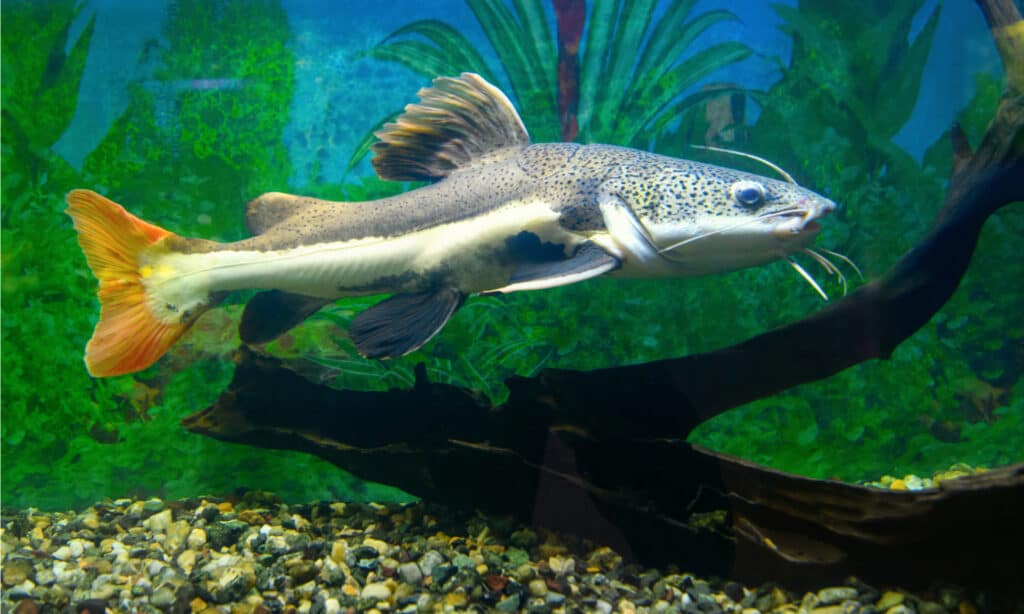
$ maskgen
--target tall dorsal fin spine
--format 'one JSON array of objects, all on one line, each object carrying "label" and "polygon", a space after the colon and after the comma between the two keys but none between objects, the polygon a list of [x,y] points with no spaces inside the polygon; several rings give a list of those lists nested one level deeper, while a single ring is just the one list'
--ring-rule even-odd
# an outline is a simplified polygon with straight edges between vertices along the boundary
[{"label": "tall dorsal fin spine", "polygon": [[375,154],[372,162],[379,176],[385,180],[408,181],[436,180],[489,154],[503,149],[528,145],[529,137],[519,115],[505,94],[475,73],[462,73],[458,78],[440,77],[434,80],[431,87],[419,90],[420,103],[407,105],[403,114],[376,133],[379,140],[372,148]]}]

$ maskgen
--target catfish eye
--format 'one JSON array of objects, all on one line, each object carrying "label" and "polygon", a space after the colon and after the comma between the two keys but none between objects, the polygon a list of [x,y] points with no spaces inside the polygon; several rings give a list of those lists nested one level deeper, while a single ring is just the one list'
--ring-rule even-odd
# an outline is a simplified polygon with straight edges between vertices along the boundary
[{"label": "catfish eye", "polygon": [[733,184],[731,188],[732,195],[735,200],[742,205],[749,208],[757,207],[764,201],[765,193],[765,189],[763,185],[759,183],[751,181],[740,181]]}]

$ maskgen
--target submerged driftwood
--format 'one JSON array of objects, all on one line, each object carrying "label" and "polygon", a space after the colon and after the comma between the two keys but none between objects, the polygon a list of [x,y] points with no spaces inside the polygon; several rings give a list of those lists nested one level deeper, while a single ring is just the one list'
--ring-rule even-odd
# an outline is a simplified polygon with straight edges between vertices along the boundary
[{"label": "submerged driftwood", "polygon": [[[1021,17],[1010,0],[979,0],[1004,60],[1008,83],[997,112],[976,152],[971,151],[959,129],[953,131],[955,163],[945,203],[931,231],[887,273],[817,314],[728,348],[682,358],[588,372],[548,369],[533,378],[508,380],[511,395],[505,405],[492,409],[470,391],[427,381],[421,371],[414,389],[379,392],[339,391],[315,384],[297,374],[298,368],[243,346],[232,385],[213,406],[184,420],[187,429],[224,440],[313,453],[364,478],[392,484],[428,500],[504,513],[596,538],[652,562],[671,560],[705,573],[729,574],[750,581],[787,580],[794,586],[855,576],[911,586],[942,580],[1009,590],[1024,562],[1024,463],[944,484],[939,489],[917,492],[890,492],[789,475],[687,444],[684,437],[699,423],[738,405],[826,377],[871,358],[887,358],[895,347],[926,323],[951,296],[966,271],[984,221],[1001,206],[1024,199],[1024,56]],[[710,511],[730,510],[732,531],[708,521]]]}]

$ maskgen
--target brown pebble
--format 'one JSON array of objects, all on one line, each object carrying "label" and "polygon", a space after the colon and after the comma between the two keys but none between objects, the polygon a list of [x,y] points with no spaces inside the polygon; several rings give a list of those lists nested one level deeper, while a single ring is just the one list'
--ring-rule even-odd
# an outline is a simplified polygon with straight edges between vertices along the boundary
[{"label": "brown pebble", "polygon": [[40,611],[38,606],[32,599],[22,599],[13,610],[13,614],[36,614]]},{"label": "brown pebble", "polygon": [[977,614],[977,609],[969,602],[965,601],[961,601],[958,606],[959,614]]},{"label": "brown pebble", "polygon": [[499,592],[503,591],[509,582],[509,578],[501,575],[493,574],[485,576],[484,580],[489,589],[494,592]]},{"label": "brown pebble", "polygon": [[549,590],[565,594],[568,590],[568,585],[564,582],[555,578],[548,577],[544,579]]},{"label": "brown pebble", "polygon": [[264,524],[266,520],[262,514],[253,510],[246,509],[238,513],[238,519],[251,525],[255,526]]}]

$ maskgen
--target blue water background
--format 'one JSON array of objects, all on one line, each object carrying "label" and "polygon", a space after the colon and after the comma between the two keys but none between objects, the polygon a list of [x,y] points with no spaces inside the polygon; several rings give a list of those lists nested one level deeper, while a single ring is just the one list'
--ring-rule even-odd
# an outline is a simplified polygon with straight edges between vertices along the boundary
[{"label": "blue water background", "polygon": [[[400,26],[422,18],[443,19],[465,33],[480,49],[490,49],[469,7],[460,0],[378,2],[371,0],[283,0],[295,37],[294,45],[299,61],[290,127],[286,136],[296,169],[293,186],[308,184],[301,161],[310,154],[297,136],[311,124],[322,120],[327,106],[344,103],[365,113],[342,120],[336,128],[325,179],[341,182],[347,157],[374,122],[411,101],[424,80],[401,67],[355,56]],[[126,88],[130,81],[149,77],[141,73],[137,60],[147,40],[159,38],[166,14],[166,1],[88,0],[68,39],[73,42],[89,18],[96,14],[96,29],[80,92],[78,109],[71,125],[54,148],[78,169],[128,103]],[[893,140],[918,159],[939,134],[944,132],[970,96],[972,75],[980,71],[999,73],[999,59],[980,12],[972,2],[945,2],[914,115]],[[739,39],[756,51],[752,57],[713,74],[705,81],[732,82],[756,89],[766,89],[781,77],[777,65],[787,63],[791,49],[788,38],[778,28],[780,20],[768,2],[709,0],[698,3],[695,12],[727,8],[742,18],[740,23],[721,23],[708,30],[694,45],[694,51],[719,42]],[[915,36],[939,0],[929,1],[919,13],[911,37]],[[205,74],[181,75],[182,79],[205,78]],[[368,172],[365,164],[356,171]]]}]

